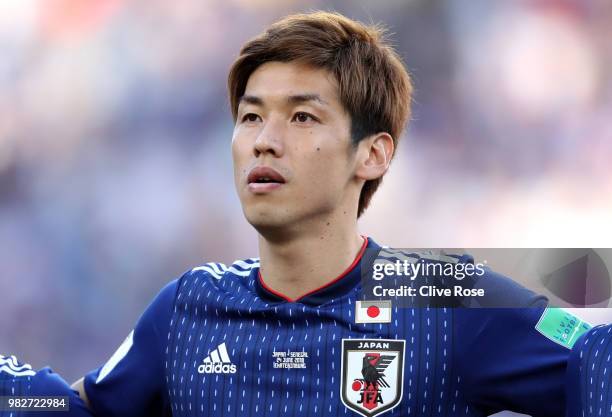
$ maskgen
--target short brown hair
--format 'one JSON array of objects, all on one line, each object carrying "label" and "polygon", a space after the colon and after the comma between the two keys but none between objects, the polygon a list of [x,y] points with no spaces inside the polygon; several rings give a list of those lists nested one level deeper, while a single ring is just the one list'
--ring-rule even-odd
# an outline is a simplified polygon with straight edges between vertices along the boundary
[{"label": "short brown hair", "polygon": [[[410,78],[397,53],[384,41],[384,31],[378,26],[367,26],[337,13],[319,12],[291,15],[273,24],[264,32],[245,44],[229,72],[228,85],[232,114],[235,122],[240,98],[244,93],[250,75],[262,64],[273,61],[285,62],[296,61],[326,69],[335,76],[338,86],[340,100],[351,118],[351,137],[354,145],[368,136],[382,132],[390,134],[396,146],[410,113],[412,86]],[[372,196],[382,181],[382,177],[365,182],[359,198],[358,217],[365,211]]]}]

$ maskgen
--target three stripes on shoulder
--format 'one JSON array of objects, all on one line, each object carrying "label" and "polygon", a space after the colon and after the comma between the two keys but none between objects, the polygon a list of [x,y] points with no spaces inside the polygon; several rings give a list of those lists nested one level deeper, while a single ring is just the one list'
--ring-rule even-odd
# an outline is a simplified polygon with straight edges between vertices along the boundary
[{"label": "three stripes on shoulder", "polygon": [[250,275],[252,269],[259,266],[259,258],[250,258],[245,260],[238,260],[228,267],[224,264],[220,263],[208,263],[204,265],[193,268],[190,272],[201,271],[206,271],[212,276],[217,279],[221,279],[226,271],[237,275],[246,277]]},{"label": "three stripes on shoulder", "polygon": [[22,364],[18,361],[14,355],[8,356],[0,355],[0,379],[8,378],[33,376],[37,373],[31,368],[33,367],[29,364]]}]

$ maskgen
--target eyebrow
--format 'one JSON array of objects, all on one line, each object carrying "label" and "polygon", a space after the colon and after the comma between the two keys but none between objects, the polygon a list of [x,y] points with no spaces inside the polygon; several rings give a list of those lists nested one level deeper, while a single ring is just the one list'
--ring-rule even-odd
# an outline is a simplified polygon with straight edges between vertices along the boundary
[{"label": "eyebrow", "polygon": [[256,105],[262,105],[264,101],[260,98],[256,96],[248,95],[244,95],[239,98],[239,104],[244,102],[244,103]]},{"label": "eyebrow", "polygon": [[[286,101],[291,104],[300,104],[313,101],[317,102],[324,105],[328,105],[329,103],[321,98],[319,94],[313,93],[309,93],[305,94],[300,94],[288,96]],[[243,102],[249,104],[262,106],[264,101],[260,97],[252,95],[244,95],[239,98],[239,103]]]},{"label": "eyebrow", "polygon": [[319,96],[321,95],[315,94],[300,94],[298,95],[292,95],[288,97],[287,101],[292,104],[299,104],[312,101],[315,101],[319,103],[324,105],[328,105],[328,103]]}]

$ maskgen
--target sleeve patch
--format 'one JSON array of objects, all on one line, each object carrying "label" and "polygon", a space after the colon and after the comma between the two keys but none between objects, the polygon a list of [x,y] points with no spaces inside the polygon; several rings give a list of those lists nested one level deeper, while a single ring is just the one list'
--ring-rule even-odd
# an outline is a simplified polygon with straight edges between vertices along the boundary
[{"label": "sleeve patch", "polygon": [[576,341],[581,335],[593,327],[588,323],[560,308],[546,308],[535,327],[538,332],[553,341],[569,349],[573,347]]}]

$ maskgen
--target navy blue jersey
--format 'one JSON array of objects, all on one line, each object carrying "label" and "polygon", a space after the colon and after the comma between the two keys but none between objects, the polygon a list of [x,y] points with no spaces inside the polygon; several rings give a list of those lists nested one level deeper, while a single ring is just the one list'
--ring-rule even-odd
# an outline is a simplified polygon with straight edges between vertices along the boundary
[{"label": "navy blue jersey", "polygon": [[[386,323],[356,323],[356,314],[360,291],[360,266],[357,259],[346,272],[329,284],[292,302],[267,287],[259,271],[259,259],[251,258],[227,265],[212,263],[194,268],[166,286],[148,307],[126,340],[106,364],[86,375],[85,388],[95,413],[105,416],[318,416],[324,415],[371,416],[484,416],[506,409],[541,417],[561,417],[565,410],[564,380],[569,349],[557,340],[553,331],[544,332],[538,327],[546,313],[545,300],[515,284],[493,274],[486,284],[493,289],[498,279],[505,297],[530,308],[391,308]],[[376,244],[369,238],[368,248],[377,248]]]}]

